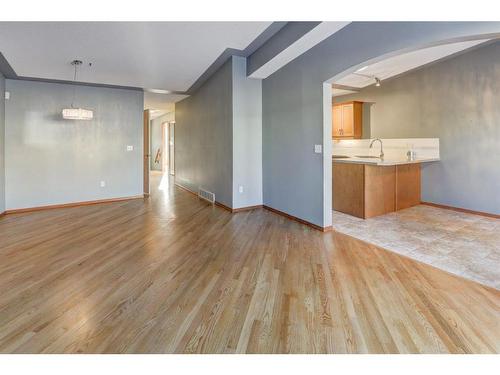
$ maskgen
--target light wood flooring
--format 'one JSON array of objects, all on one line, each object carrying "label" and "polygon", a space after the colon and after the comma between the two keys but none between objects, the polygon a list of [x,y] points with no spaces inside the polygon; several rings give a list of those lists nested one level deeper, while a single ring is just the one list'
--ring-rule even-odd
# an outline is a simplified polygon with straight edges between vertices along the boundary
[{"label": "light wood flooring", "polygon": [[500,292],[338,233],[322,233],[262,209],[234,214],[207,204],[181,189],[165,184],[163,192],[158,190],[160,176],[153,176],[152,196],[148,199],[10,215],[0,217],[0,352],[7,353],[488,353],[500,351]]}]

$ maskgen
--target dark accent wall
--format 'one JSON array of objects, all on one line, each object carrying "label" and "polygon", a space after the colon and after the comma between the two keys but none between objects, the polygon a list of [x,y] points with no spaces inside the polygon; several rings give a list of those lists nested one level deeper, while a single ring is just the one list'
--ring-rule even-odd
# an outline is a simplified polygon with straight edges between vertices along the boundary
[{"label": "dark accent wall", "polygon": [[214,192],[217,201],[231,208],[240,208],[262,204],[262,88],[260,80],[246,78],[246,57],[232,56],[222,67],[191,96],[176,104],[176,145],[175,149],[176,169],[176,182],[196,192],[201,188]]},{"label": "dark accent wall", "polygon": [[176,116],[176,138],[175,142],[176,182],[197,193],[199,187],[215,193],[217,201],[232,208],[232,62],[230,58],[226,63],[198,88],[196,92],[189,97],[177,103],[175,108]]}]

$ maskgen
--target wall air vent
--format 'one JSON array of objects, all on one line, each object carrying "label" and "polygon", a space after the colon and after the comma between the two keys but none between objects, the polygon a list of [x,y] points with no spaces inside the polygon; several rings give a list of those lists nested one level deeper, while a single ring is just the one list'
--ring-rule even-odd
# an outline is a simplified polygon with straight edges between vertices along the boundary
[{"label": "wall air vent", "polygon": [[203,199],[211,203],[215,203],[215,194],[209,191],[199,188],[199,190],[198,194],[199,198]]}]

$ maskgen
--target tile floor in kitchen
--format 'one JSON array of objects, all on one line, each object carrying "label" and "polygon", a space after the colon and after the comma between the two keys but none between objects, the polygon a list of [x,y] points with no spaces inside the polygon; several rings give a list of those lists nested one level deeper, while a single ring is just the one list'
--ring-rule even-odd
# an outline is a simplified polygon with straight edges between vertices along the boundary
[{"label": "tile floor in kitchen", "polygon": [[423,205],[414,207],[365,220],[335,211],[333,211],[333,228],[337,231],[376,245],[449,272],[500,290],[500,220],[492,218]]}]

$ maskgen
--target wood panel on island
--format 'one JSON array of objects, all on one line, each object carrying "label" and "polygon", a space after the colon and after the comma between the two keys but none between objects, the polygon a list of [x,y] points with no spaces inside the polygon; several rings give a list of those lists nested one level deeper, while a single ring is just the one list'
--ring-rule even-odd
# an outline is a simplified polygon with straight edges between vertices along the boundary
[{"label": "wood panel on island", "polygon": [[388,166],[348,163],[337,163],[333,162],[333,181],[332,197],[334,210],[364,219],[385,214],[420,204],[420,180],[421,176],[420,164],[405,164]]}]

